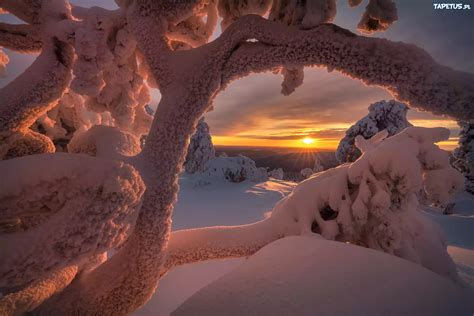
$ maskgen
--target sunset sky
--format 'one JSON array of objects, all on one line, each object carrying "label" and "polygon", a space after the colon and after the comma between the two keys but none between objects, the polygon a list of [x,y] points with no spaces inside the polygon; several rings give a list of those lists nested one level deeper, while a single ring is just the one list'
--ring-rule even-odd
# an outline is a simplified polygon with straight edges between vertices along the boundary
[{"label": "sunset sky", "polygon": [[[270,74],[254,75],[235,82],[217,97],[214,104],[214,110],[206,115],[215,145],[304,147],[315,147],[323,149],[334,149],[347,128],[367,113],[367,108],[371,103],[385,99],[391,99],[390,94],[379,88],[366,86],[360,82],[348,78],[336,72],[328,73],[323,69],[306,68],[304,84],[288,97],[280,94],[281,76]],[[436,1],[422,0],[414,1],[396,1],[400,19],[386,32],[374,34],[375,36],[412,43],[424,48],[440,63],[463,71],[474,72],[474,19],[474,1],[463,1],[471,4],[472,10],[434,10],[433,5]],[[456,123],[446,118],[438,117],[411,109],[408,115],[412,124],[422,126],[443,126],[452,129],[452,139],[442,145],[449,150],[455,147],[458,128]],[[349,7],[346,1],[338,1],[338,12],[335,23],[354,32],[366,2],[354,9]],[[4,85],[31,63],[31,57],[12,53],[7,77],[0,79],[0,87]],[[96,5],[114,7],[113,1],[80,0],[71,2],[85,6]],[[302,142],[305,137],[313,138],[314,142],[308,145]],[[154,106],[158,103],[159,93],[154,91]],[[9,16],[0,16],[0,20],[11,22]]]}]

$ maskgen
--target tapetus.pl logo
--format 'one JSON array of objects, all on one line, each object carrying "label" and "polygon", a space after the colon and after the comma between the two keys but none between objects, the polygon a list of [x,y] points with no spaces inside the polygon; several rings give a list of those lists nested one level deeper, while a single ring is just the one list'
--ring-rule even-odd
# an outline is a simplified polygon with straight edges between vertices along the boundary
[{"label": "tapetus.pl logo", "polygon": [[471,8],[470,4],[456,3],[433,3],[434,9],[437,10],[470,10]]}]

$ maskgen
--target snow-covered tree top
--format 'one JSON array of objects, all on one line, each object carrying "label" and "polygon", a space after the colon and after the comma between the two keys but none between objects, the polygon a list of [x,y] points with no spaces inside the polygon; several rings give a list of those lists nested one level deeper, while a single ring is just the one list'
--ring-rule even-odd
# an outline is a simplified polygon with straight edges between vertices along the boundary
[{"label": "snow-covered tree top", "polygon": [[190,173],[203,172],[205,169],[207,164],[210,160],[215,158],[215,150],[212,141],[208,124],[205,121],[202,117],[198,123],[197,128],[195,134],[191,138],[186,158],[185,164],[185,168],[186,172]]},{"label": "snow-covered tree top", "polygon": [[372,104],[368,108],[369,112],[366,116],[359,120],[346,131],[345,136],[341,139],[336,152],[336,158],[341,163],[355,161],[360,155],[360,151],[355,145],[355,139],[359,134],[366,139],[370,138],[382,130],[386,130],[389,136],[395,135],[407,127],[412,126],[408,121],[406,117],[408,108],[405,104],[392,100],[387,101],[383,100]]}]

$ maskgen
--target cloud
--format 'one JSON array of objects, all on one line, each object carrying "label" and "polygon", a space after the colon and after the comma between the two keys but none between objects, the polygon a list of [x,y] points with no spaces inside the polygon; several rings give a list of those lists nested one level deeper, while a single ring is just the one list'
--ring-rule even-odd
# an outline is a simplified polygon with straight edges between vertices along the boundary
[{"label": "cloud", "polygon": [[287,134],[283,134],[279,135],[278,134],[264,135],[252,135],[248,134],[240,135],[239,137],[250,139],[259,139],[279,141],[282,140],[299,140],[305,137],[308,137],[318,139],[338,139],[342,138],[346,130],[347,129],[326,129],[322,130],[312,130],[294,131]]},{"label": "cloud", "polygon": [[327,73],[325,69],[307,68],[305,72],[305,83],[289,96],[284,96],[280,94],[281,77],[273,74],[261,74],[242,79],[232,85],[216,99],[214,104],[215,110],[206,116],[213,133],[220,135],[235,135],[243,132],[281,130],[303,128],[318,128],[323,125],[340,124],[351,124],[367,113],[367,108],[371,103],[384,99],[392,98],[387,92],[380,88],[366,86],[362,82],[351,79],[339,73]]}]

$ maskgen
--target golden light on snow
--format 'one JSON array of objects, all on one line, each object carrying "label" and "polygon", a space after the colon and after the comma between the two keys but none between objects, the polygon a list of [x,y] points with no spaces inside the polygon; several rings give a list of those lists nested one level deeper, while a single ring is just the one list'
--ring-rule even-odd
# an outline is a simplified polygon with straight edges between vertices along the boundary
[{"label": "golden light on snow", "polygon": [[314,143],[315,143],[315,139],[308,137],[306,137],[302,139],[302,142],[306,145],[310,145]]}]

